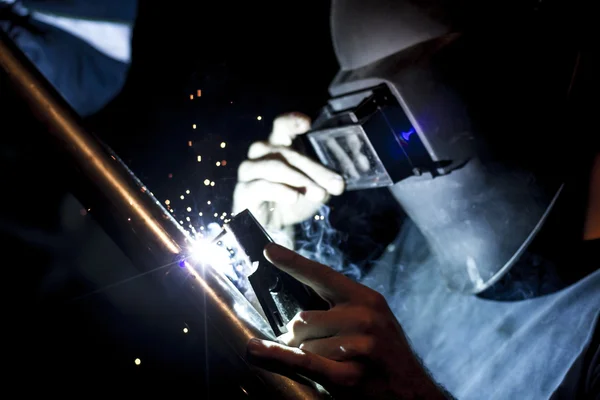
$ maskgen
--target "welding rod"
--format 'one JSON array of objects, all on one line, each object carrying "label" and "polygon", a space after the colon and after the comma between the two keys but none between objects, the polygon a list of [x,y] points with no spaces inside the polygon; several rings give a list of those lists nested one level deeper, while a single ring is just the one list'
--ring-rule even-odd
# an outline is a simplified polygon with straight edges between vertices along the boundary
[{"label": "welding rod", "polygon": [[[98,217],[101,225],[108,231],[117,232],[113,237],[120,244],[116,237],[127,236],[134,245],[121,247],[142,273],[154,269],[158,262],[172,261],[184,256],[189,244],[189,238],[173,218],[115,154],[99,140],[83,128],[79,118],[71,108],[4,32],[0,31],[0,67],[6,74],[13,87],[25,101],[32,112],[46,128],[79,172],[83,174],[95,199],[103,199],[100,207],[108,211]],[[314,387],[247,365],[244,360],[246,343],[253,337],[269,339],[267,332],[268,326],[245,298],[230,282],[210,267],[190,280],[188,271],[184,268],[173,268],[169,274],[177,276],[181,284],[177,289],[192,304],[200,310],[197,314],[198,323],[203,324],[205,312],[211,325],[223,336],[239,362],[260,386],[274,398],[297,399],[309,399],[323,397]],[[166,276],[160,276],[159,280],[164,281]],[[130,223],[122,223],[128,219]]]}]

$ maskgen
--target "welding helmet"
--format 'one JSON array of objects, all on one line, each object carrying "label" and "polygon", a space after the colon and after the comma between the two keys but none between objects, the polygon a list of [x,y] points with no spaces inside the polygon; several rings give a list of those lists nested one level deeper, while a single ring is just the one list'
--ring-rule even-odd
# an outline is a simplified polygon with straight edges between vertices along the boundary
[{"label": "welding helmet", "polygon": [[497,281],[509,270],[538,232],[563,189],[565,163],[571,141],[566,139],[568,93],[578,58],[570,39],[553,24],[548,11],[527,7],[501,10],[497,7],[491,14],[482,9],[463,7],[454,9],[446,1],[334,0],[332,4],[332,38],[340,69],[330,86],[331,99],[316,120],[307,138],[321,162],[344,176],[348,191],[387,186],[425,238],[450,288],[465,293],[480,293]]}]

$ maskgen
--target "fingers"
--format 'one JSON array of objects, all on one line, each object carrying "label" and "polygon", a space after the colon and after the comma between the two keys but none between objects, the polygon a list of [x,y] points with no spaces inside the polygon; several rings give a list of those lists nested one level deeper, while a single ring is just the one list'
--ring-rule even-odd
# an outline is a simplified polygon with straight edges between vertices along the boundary
[{"label": "fingers", "polygon": [[354,161],[355,165],[364,173],[369,171],[370,167],[370,163],[368,157],[362,152],[363,144],[358,136],[359,135],[349,135],[346,139],[347,144],[352,154]]},{"label": "fingers", "polygon": [[263,159],[259,160],[247,160],[243,162],[238,170],[238,182],[250,182],[256,180],[263,180],[286,185],[297,188],[304,188],[305,192],[304,194],[310,201],[317,202],[322,202],[326,200],[327,196],[327,192],[305,175],[280,160],[274,159]]},{"label": "fingers", "polygon": [[277,343],[253,339],[248,343],[247,350],[251,361],[256,364],[262,367],[277,373],[286,372],[294,372],[325,385],[330,384],[342,386],[352,386],[362,377],[364,368],[359,364],[352,362],[342,362],[334,361],[313,353],[296,348],[288,347]]},{"label": "fingers", "polygon": [[252,144],[247,155],[251,159],[257,159],[265,156],[269,154],[279,154],[291,165],[303,173],[313,181],[333,195],[340,195],[344,190],[344,181],[342,177],[336,173],[324,167],[324,166],[297,152],[288,148],[280,146],[274,146],[264,142],[257,142]]},{"label": "fingers", "polygon": [[269,261],[282,270],[298,280],[314,289],[320,296],[334,304],[347,301],[357,296],[360,297],[366,288],[328,267],[303,257],[296,253],[281,246],[271,243],[265,249],[265,254]]},{"label": "fingers", "polygon": [[283,184],[271,182],[266,180],[256,180],[248,182],[240,182],[236,185],[234,197],[244,199],[245,204],[260,204],[266,201],[270,201],[285,204],[295,204],[301,195],[297,190]]},{"label": "fingers", "polygon": [[307,132],[310,128],[311,121],[309,117],[300,113],[290,113],[278,117],[274,120],[271,134],[268,141],[273,145],[286,146],[291,146],[292,142],[297,135]]},{"label": "fingers", "polygon": [[329,149],[336,158],[343,171],[349,176],[354,179],[358,179],[360,176],[360,174],[356,168],[353,161],[350,157],[338,142],[333,138],[326,140],[326,144]]},{"label": "fingers", "polygon": [[328,311],[306,311],[298,313],[287,325],[288,332],[280,336],[279,339],[289,346],[297,347],[302,343],[311,339],[328,337],[338,334],[342,329],[346,322],[348,316],[333,309]]},{"label": "fingers", "polygon": [[287,325],[288,332],[280,336],[279,339],[289,346],[298,346],[308,341],[325,338],[337,335],[344,336],[370,334],[377,331],[381,326],[381,317],[377,312],[361,306],[348,306],[344,305],[335,307],[327,311],[303,311],[297,314]]},{"label": "fingers", "polygon": [[373,357],[376,347],[376,341],[372,336],[362,335],[357,335],[353,336],[338,336],[312,340],[304,342],[299,346],[300,350],[307,351],[335,361],[345,361],[357,358],[364,358]]}]

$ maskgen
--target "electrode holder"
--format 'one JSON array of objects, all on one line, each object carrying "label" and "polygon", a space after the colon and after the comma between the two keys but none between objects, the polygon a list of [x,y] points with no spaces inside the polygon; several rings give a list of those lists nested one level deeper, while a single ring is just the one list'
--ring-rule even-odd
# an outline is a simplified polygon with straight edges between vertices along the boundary
[{"label": "electrode holder", "polygon": [[232,233],[255,271],[247,277],[250,283],[269,323],[276,337],[287,332],[286,324],[299,312],[305,310],[328,310],[330,305],[310,288],[276,267],[265,258],[264,253],[265,247],[274,241],[254,217],[249,210],[244,210],[233,217],[225,227],[225,231]]}]

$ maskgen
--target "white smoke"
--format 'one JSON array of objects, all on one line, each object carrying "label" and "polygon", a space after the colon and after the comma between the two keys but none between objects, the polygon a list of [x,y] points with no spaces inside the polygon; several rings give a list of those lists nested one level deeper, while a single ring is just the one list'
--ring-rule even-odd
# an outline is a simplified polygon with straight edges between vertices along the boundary
[{"label": "white smoke", "polygon": [[355,280],[359,280],[362,274],[359,266],[349,260],[340,249],[340,244],[347,240],[347,235],[333,228],[330,222],[330,208],[326,205],[322,205],[317,213],[323,218],[305,220],[299,226],[299,232],[296,241],[296,246],[297,252],[305,257],[328,266],[339,272]]}]

